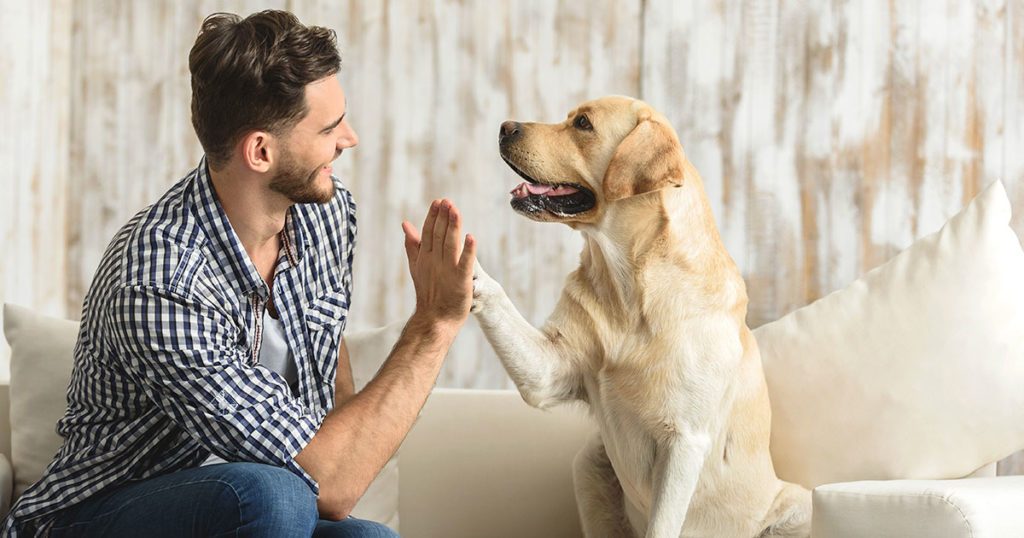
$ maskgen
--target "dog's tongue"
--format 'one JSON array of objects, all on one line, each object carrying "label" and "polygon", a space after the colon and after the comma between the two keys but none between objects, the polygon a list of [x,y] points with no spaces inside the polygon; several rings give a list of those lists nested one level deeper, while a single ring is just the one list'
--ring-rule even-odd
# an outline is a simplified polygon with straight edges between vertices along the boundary
[{"label": "dog's tongue", "polygon": [[535,184],[527,182],[523,182],[510,192],[516,198],[523,198],[531,195],[562,196],[572,194],[579,191],[573,187],[563,186],[556,187],[549,185]]}]

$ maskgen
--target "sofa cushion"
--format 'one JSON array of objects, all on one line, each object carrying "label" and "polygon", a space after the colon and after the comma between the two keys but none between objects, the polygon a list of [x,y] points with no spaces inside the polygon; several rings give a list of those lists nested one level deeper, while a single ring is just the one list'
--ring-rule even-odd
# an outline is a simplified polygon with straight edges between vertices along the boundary
[{"label": "sofa cushion", "polygon": [[1024,304],[1024,258],[1018,238],[1009,226],[1011,211],[1004,187],[994,182],[935,233],[916,241],[911,247],[848,286],[755,331],[761,349],[773,410],[771,448],[779,477],[811,487],[826,483],[874,479],[959,477],[1024,447]]},{"label": "sofa cushion", "polygon": [[[355,387],[359,391],[371,380],[389,354],[404,327],[404,323],[394,323],[383,327],[364,330],[346,330],[345,339],[350,358]],[[353,511],[353,516],[382,523],[397,531],[399,530],[399,464],[397,455],[389,461],[371,484]]]},{"label": "sofa cushion", "polygon": [[814,489],[812,535],[816,538],[859,538],[868,536],[879,538],[1000,538],[1024,535],[1024,510],[1024,476],[1006,476],[994,478],[979,478],[952,480],[912,480],[866,481],[825,485]]},{"label": "sofa cushion", "polygon": [[4,308],[4,334],[11,348],[10,367],[10,411],[12,463],[14,475],[14,498],[20,496],[25,489],[40,478],[60,446],[61,440],[55,430],[57,421],[62,417],[67,406],[66,391],[71,373],[73,349],[77,338],[78,323],[41,315],[23,307],[7,304]]},{"label": "sofa cushion", "polygon": [[402,486],[400,500],[404,538],[468,538],[505,536],[528,537],[572,537],[581,535],[573,487],[572,464],[575,455],[597,429],[582,406],[565,405],[542,411],[527,405],[515,390],[435,389],[401,449]]},{"label": "sofa cushion", "polygon": [[[29,486],[40,478],[62,443],[54,428],[66,409],[66,393],[73,361],[73,350],[77,337],[79,323],[40,315],[27,308],[6,304],[4,308],[4,334],[11,348],[10,409],[12,464],[14,472],[14,497],[18,496]],[[381,522],[397,530],[398,520],[398,464],[393,460],[387,464],[352,512],[354,516]],[[394,341],[384,342],[390,338],[396,338],[400,327],[391,326],[379,330],[346,335],[357,388],[361,387],[380,365]]]}]

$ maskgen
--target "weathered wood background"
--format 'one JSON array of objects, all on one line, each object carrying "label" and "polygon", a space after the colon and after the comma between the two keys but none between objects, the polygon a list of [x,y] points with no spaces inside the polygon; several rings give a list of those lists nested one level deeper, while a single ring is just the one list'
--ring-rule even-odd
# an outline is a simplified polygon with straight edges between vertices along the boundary
[{"label": "weathered wood background", "polygon": [[[1024,0],[837,0],[817,2],[696,0],[503,1],[427,1],[149,2],[70,0],[0,0],[0,234],[5,255],[0,265],[0,301],[19,302],[55,315],[77,317],[85,290],[109,238],[123,222],[194,166],[201,154],[189,122],[187,54],[203,16],[217,10],[246,14],[267,7],[290,8],[305,22],[332,27],[338,31],[351,121],[361,136],[361,147],[342,156],[336,169],[360,203],[360,231],[352,328],[403,320],[413,308],[399,224],[403,218],[419,222],[430,199],[448,195],[463,209],[468,229],[480,239],[482,261],[531,321],[540,323],[553,306],[566,274],[576,266],[580,241],[568,228],[529,222],[508,210],[506,193],[517,181],[495,151],[498,126],[503,119],[557,121],[578,101],[611,93],[643,97],[668,116],[704,178],[725,242],[749,282],[751,326],[760,325],[846,284],[943,223],[989,180],[1004,179],[1017,211],[1013,227],[1024,231]],[[441,386],[509,387],[510,383],[471,320],[441,373]],[[0,343],[4,371],[7,349]]]}]

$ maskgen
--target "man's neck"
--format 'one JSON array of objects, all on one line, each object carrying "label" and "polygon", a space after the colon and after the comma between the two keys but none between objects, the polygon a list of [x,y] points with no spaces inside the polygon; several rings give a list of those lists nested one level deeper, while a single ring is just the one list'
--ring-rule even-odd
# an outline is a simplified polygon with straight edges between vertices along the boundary
[{"label": "man's neck", "polygon": [[217,172],[210,168],[210,177],[221,205],[231,225],[249,256],[255,262],[269,253],[275,255],[279,250],[278,235],[284,228],[286,214],[292,203],[283,196],[270,190],[265,179],[237,167],[229,163]]}]

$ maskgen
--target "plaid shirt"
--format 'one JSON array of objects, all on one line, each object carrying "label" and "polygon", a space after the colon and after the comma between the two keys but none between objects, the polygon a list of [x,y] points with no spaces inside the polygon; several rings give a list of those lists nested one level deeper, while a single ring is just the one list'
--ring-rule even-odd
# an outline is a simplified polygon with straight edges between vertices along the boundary
[{"label": "plaid shirt", "polygon": [[204,160],[157,202],[132,218],[115,236],[104,255],[85,300],[68,394],[68,409],[56,428],[65,441],[41,480],[28,489],[13,508],[4,525],[4,534],[34,534],[47,530],[58,511],[118,485],[200,465],[212,452],[228,461],[248,461],[283,467],[304,478],[315,492],[318,484],[294,462],[333,405],[339,346],[349,307],[355,232],[355,206],[350,193],[334,178],[336,193],[330,204],[294,204],[287,214],[273,288],[274,298],[298,369],[299,395],[295,397],[282,377],[258,364],[262,317],[270,290],[251,262],[217,199]]}]

